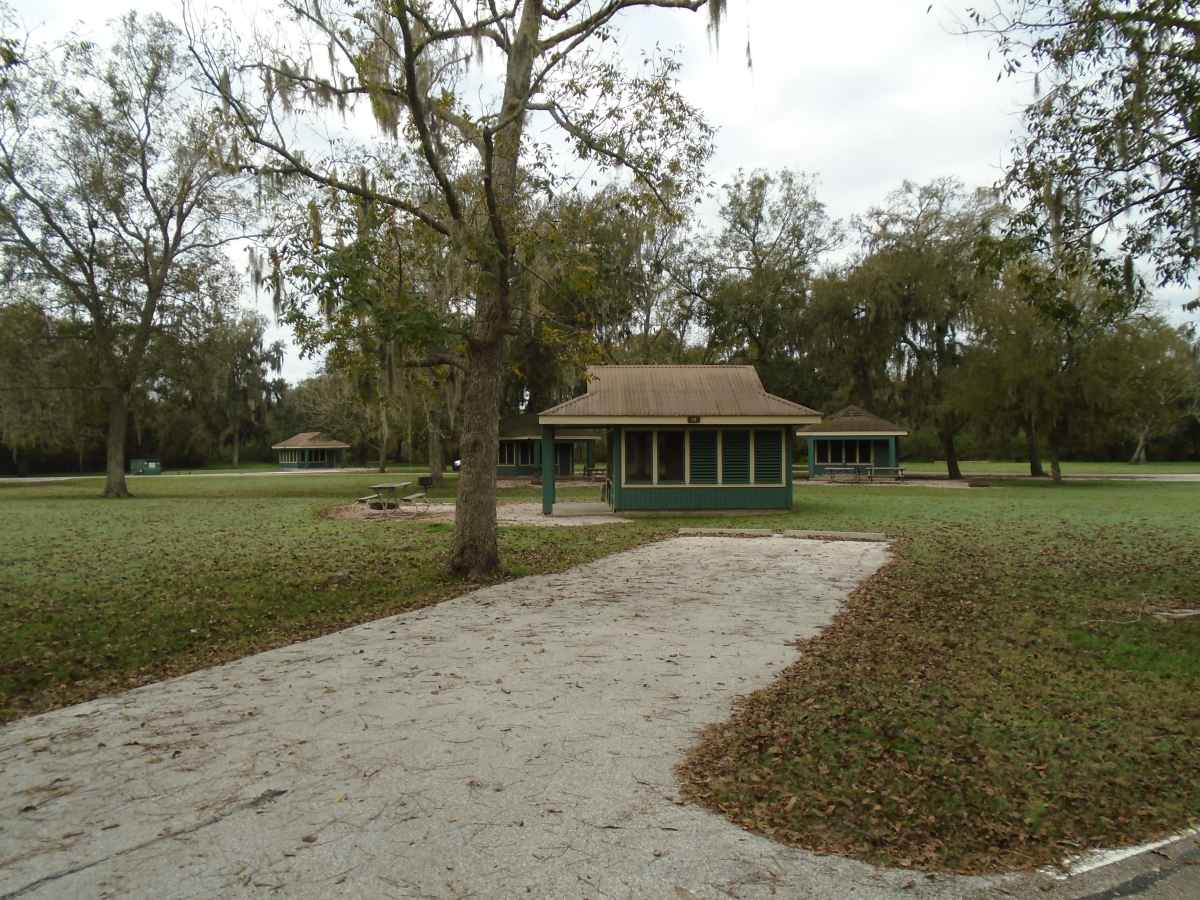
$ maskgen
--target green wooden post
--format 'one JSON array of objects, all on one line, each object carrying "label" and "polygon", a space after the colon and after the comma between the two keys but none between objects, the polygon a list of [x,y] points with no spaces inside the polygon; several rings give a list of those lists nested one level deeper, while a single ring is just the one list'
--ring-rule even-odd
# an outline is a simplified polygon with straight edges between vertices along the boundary
[{"label": "green wooden post", "polygon": [[784,427],[784,435],[783,460],[785,468],[785,475],[784,480],[786,489],[787,509],[792,509],[794,491],[793,484],[794,450],[795,439],[793,430],[789,427]]},{"label": "green wooden post", "polygon": [[897,460],[897,445],[896,438],[893,436],[889,438],[889,466],[894,467],[898,465]]},{"label": "green wooden post", "polygon": [[594,465],[594,456],[593,441],[589,440],[585,442],[585,472],[590,475]]},{"label": "green wooden post", "polygon": [[815,439],[811,438],[807,439],[808,458],[807,463],[810,480],[815,478]]},{"label": "green wooden post", "polygon": [[554,438],[555,430],[554,426],[543,426],[541,443],[542,457],[542,509],[543,515],[552,515],[555,498],[555,465]]},{"label": "green wooden post", "polygon": [[617,511],[621,509],[621,480],[623,476],[622,471],[622,429],[618,426],[611,431],[611,438],[609,464],[609,479],[611,484],[610,503],[613,510]]}]

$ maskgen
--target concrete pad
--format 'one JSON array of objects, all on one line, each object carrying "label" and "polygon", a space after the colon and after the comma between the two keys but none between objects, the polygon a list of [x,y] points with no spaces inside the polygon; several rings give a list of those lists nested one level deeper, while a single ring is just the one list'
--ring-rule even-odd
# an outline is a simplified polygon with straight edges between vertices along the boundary
[{"label": "concrete pad", "polygon": [[678,534],[682,536],[742,537],[770,537],[776,534],[773,530],[765,528],[724,528],[682,527],[678,529]]},{"label": "concrete pad", "polygon": [[790,529],[782,532],[784,537],[803,539],[828,540],[859,541],[871,542],[886,541],[888,536],[879,532],[826,531],[818,530],[800,530]]},{"label": "concrete pad", "polygon": [[[604,524],[627,523],[631,520],[616,515],[606,503],[596,502],[576,501],[578,502],[556,502],[553,506],[552,517],[576,519],[587,519],[590,524]],[[536,511],[541,514],[540,507]]]},{"label": "concrete pad", "polygon": [[666,898],[753,897],[891,898],[991,896],[997,880],[930,878],[782,847],[695,807],[677,805],[673,768],[701,725],[727,716],[734,698],[768,683],[796,654],[790,643],[827,625],[851,589],[888,559],[884,544],[688,537],[653,544],[570,570],[489,587],[431,608],[378,621],[126,693],[17,722],[0,731],[0,898],[422,897]]},{"label": "concrete pad", "polygon": [[[630,520],[614,514],[605,504],[580,502],[555,504],[553,516],[544,515],[540,502],[500,503],[497,507],[497,522],[499,526],[574,527],[598,525],[627,524]],[[437,501],[409,506],[403,505],[395,509],[375,511],[362,504],[349,504],[335,508],[328,514],[332,517],[350,519],[453,522],[455,518],[455,506],[453,502]]]}]

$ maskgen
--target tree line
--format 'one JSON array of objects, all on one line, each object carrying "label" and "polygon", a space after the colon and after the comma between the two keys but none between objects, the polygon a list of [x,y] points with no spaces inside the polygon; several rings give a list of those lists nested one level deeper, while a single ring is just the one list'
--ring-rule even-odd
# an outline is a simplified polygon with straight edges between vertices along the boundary
[{"label": "tree line", "polygon": [[[82,455],[104,435],[107,495],[124,496],[127,441],[144,428],[182,454],[235,456],[297,422],[351,436],[383,465],[396,451],[439,467],[450,452],[463,459],[451,569],[482,576],[497,567],[494,467],[500,416],[545,407],[579,390],[588,362],[752,362],[771,391],[827,410],[852,401],[913,428],[908,452],[941,457],[955,478],[961,452],[1025,453],[1034,472],[1068,457],[1196,453],[1197,351],[1195,331],[1172,326],[1152,310],[1152,285],[1187,282],[1197,254],[1192,120],[1184,113],[1196,63],[1177,49],[1196,23],[1172,3],[1131,18],[1120,3],[1095,3],[1066,20],[1051,0],[973,18],[974,27],[995,35],[1009,73],[1031,59],[1050,86],[1026,112],[1027,137],[1003,186],[973,191],[950,177],[898,190],[847,223],[831,220],[812,177],[793,170],[740,172],[717,190],[719,211],[711,227],[697,211],[709,191],[714,129],[680,91],[676,55],[658,48],[631,65],[612,41],[619,23],[639,6],[708,11],[710,32],[720,35],[722,0],[527,0],[511,4],[404,0],[368,4],[282,0],[288,26],[262,35],[186,4],[182,29],[157,16],[122,18],[110,48],[79,40],[38,48],[7,35],[0,56],[0,240],[5,274],[0,439],[11,452],[54,448]],[[290,389],[278,381],[279,347],[267,341],[265,322],[237,310],[243,276],[229,248],[244,248],[251,286],[269,295],[303,352],[325,358],[322,374]],[[314,141],[305,124],[369,112],[378,134]]]}]

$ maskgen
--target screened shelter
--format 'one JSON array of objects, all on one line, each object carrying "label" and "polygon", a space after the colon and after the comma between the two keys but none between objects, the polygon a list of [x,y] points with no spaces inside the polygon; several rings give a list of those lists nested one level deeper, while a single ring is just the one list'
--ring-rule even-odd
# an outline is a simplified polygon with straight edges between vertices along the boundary
[{"label": "screened shelter", "polygon": [[271,447],[276,452],[279,466],[286,469],[301,468],[334,468],[343,466],[346,451],[351,445],[330,438],[318,432],[307,432],[298,434]]},{"label": "screened shelter", "polygon": [[830,468],[855,467],[890,469],[898,466],[898,438],[907,436],[908,432],[897,425],[872,414],[858,406],[848,406],[815,424],[799,429],[796,435],[808,443],[808,471],[810,477],[820,477]]},{"label": "screened shelter", "polygon": [[[539,414],[545,455],[562,430],[583,427],[604,431],[611,467],[605,496],[613,511],[652,510],[729,510],[790,509],[792,500],[793,432],[797,426],[819,422],[819,412],[766,392],[753,366],[692,365],[590,366],[586,393]],[[551,515],[555,499],[553,466],[543,466],[543,512]]]}]

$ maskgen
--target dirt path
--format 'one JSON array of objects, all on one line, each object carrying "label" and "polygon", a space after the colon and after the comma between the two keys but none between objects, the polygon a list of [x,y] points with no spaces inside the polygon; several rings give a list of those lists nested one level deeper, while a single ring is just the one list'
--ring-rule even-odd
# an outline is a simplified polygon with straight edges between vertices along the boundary
[{"label": "dirt path", "polygon": [[18,722],[0,731],[0,897],[448,897],[643,898],[752,897],[959,898],[992,888],[993,881],[923,877],[793,850],[751,835],[698,808],[677,805],[673,767],[701,725],[727,716],[732,699],[766,683],[795,656],[791,641],[827,625],[850,589],[886,561],[885,544],[690,536],[643,547],[556,575],[532,577],[484,589],[432,608],[371,623],[145,688]]}]

